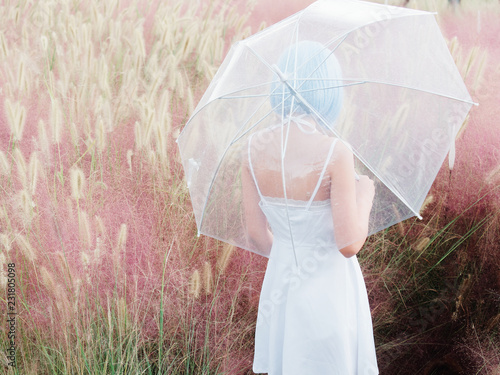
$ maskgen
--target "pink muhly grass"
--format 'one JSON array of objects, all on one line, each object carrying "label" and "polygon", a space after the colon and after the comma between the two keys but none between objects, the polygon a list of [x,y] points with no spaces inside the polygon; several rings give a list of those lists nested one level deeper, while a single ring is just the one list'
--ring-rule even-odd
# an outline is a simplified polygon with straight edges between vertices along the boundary
[{"label": "pink muhly grass", "polygon": [[[217,61],[201,56],[206,62],[195,69],[197,34],[187,38],[187,24],[171,31],[179,34],[171,42],[173,48],[182,38],[186,38],[185,57],[169,60],[168,50],[157,47],[161,18],[155,16],[155,9],[165,13],[165,4],[145,2],[132,10],[124,3],[107,2],[91,5],[81,3],[78,10],[84,17],[77,16],[76,10],[36,3],[20,6],[16,11],[22,21],[6,20],[0,29],[0,52],[15,61],[22,48],[30,47],[30,55],[15,72],[20,78],[16,82],[8,64],[0,64],[0,83],[8,83],[0,93],[0,183],[5,194],[0,198],[2,247],[13,246],[6,256],[6,262],[15,262],[22,285],[24,304],[18,304],[25,338],[71,351],[77,337],[87,346],[99,335],[94,326],[95,322],[107,322],[101,329],[111,347],[134,329],[139,345],[152,345],[150,355],[154,356],[159,347],[165,346],[166,363],[180,355],[170,352],[180,345],[186,345],[181,356],[199,356],[189,345],[189,340],[206,352],[213,349],[213,356],[204,358],[212,368],[237,349],[237,338],[246,340],[244,356],[248,362],[248,343],[252,333],[248,328],[255,319],[257,294],[249,285],[257,287],[262,275],[249,273],[249,255],[227,261],[226,275],[216,274],[218,242],[205,238],[198,239],[174,139],[208,83],[205,73],[212,72]],[[202,271],[203,292],[196,299],[188,293],[189,279],[196,267]],[[228,12],[228,8],[218,6],[211,11],[207,3],[193,11],[192,2],[184,9],[190,17]],[[12,130],[13,102],[22,107],[22,129]],[[47,22],[59,12],[66,13],[65,21],[49,28]],[[43,355],[22,347],[23,356],[37,358]],[[22,34],[23,23],[28,37],[23,46],[16,36]],[[218,30],[213,39],[224,46],[223,32]],[[174,78],[155,76],[167,68]],[[69,366],[81,366],[77,355]],[[228,318],[229,311],[231,319],[226,325],[214,324]],[[141,149],[137,130],[146,141]],[[195,335],[190,340],[186,335],[190,331]],[[142,11],[145,18],[137,21]],[[157,111],[144,111],[149,107]]]}]

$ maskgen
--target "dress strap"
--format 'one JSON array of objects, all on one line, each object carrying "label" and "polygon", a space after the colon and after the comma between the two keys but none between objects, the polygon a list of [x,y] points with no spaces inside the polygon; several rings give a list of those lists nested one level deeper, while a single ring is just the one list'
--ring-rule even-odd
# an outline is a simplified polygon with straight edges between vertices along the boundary
[{"label": "dress strap", "polygon": [[258,193],[261,200],[264,201],[263,197],[260,190],[254,173],[251,157],[251,141],[255,133],[253,133],[250,137],[248,143],[248,158],[250,170],[252,177]]},{"label": "dress strap", "polygon": [[318,181],[312,195],[311,196],[306,207],[307,211],[309,209],[319,189],[328,165],[332,156],[334,148],[335,145],[338,139],[337,137],[332,143],[330,147],[329,152],[322,170]]}]

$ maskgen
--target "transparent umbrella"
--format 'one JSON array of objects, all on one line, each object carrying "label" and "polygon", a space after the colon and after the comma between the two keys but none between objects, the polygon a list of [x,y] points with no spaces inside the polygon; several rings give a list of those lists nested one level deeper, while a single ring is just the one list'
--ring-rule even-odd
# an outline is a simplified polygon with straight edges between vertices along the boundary
[{"label": "transparent umbrella", "polygon": [[[250,161],[254,181],[280,181],[273,186],[260,185],[259,195],[282,200],[287,215],[303,203],[308,210],[327,198],[318,196],[323,189],[325,170],[333,155],[326,147],[322,150],[324,136],[347,145],[354,155],[356,173],[369,176],[375,183],[376,191],[370,216],[368,233],[372,234],[413,216],[420,217],[419,210],[459,130],[473,103],[432,13],[351,0],[320,0],[294,15],[234,45],[231,49],[177,140],[199,233],[207,235],[266,256],[270,253],[252,240],[244,204],[242,173]],[[293,232],[309,228],[295,228],[292,221],[287,226],[292,247],[296,247]],[[337,244],[338,249],[359,239],[352,237]],[[315,175],[315,179],[305,177]]]}]

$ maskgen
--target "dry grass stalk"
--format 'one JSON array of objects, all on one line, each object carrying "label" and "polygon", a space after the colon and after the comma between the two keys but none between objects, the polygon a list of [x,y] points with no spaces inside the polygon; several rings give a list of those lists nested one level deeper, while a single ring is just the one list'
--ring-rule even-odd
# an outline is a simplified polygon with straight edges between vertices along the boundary
[{"label": "dry grass stalk", "polygon": [[12,247],[12,241],[10,240],[8,235],[4,233],[0,233],[0,251],[1,251],[7,254],[9,253]]},{"label": "dry grass stalk", "polygon": [[26,122],[26,109],[22,106],[20,102],[16,102],[12,103],[7,97],[4,102],[5,111],[10,128],[13,138],[17,141],[21,140],[24,130]]},{"label": "dry grass stalk", "polygon": [[427,247],[431,240],[429,237],[424,237],[417,241],[414,246],[414,249],[420,252],[421,251],[425,249]]},{"label": "dry grass stalk", "polygon": [[38,178],[38,174],[40,166],[37,153],[35,152],[31,154],[29,164],[28,171],[29,169],[29,190],[32,195],[35,194]]},{"label": "dry grass stalk", "polygon": [[6,176],[10,175],[10,164],[6,157],[4,152],[0,150],[0,175],[2,175]]},{"label": "dry grass stalk", "polygon": [[85,190],[86,182],[85,176],[83,172],[80,168],[74,167],[70,171],[70,177],[71,195],[73,199],[78,200],[83,198]]},{"label": "dry grass stalk", "polygon": [[434,200],[434,199],[433,195],[429,194],[425,199],[419,211],[420,215],[424,215],[423,214],[428,205],[432,203]]},{"label": "dry grass stalk", "polygon": [[31,262],[34,262],[37,258],[36,254],[31,245],[27,239],[24,235],[18,234],[16,237],[16,242],[19,248],[26,259]]},{"label": "dry grass stalk", "polygon": [[33,215],[33,211],[35,204],[32,199],[30,194],[25,188],[19,192],[18,201],[21,213],[21,217],[23,224],[27,226],[31,223]]},{"label": "dry grass stalk", "polygon": [[229,263],[231,257],[236,248],[234,245],[228,244],[224,244],[223,249],[220,255],[217,260],[217,264],[220,274],[224,273]]},{"label": "dry grass stalk", "polygon": [[213,281],[212,270],[211,264],[209,262],[205,262],[204,264],[203,271],[203,284],[204,290],[206,295],[210,295],[212,292],[212,285]]},{"label": "dry grass stalk", "polygon": [[27,188],[27,167],[25,159],[20,149],[16,147],[13,153],[16,165],[19,179],[21,183],[23,188]]},{"label": "dry grass stalk", "polygon": [[40,272],[41,276],[43,285],[52,293],[55,295],[56,291],[56,283],[52,275],[47,269],[46,267],[42,266],[41,265]]},{"label": "dry grass stalk", "polygon": [[500,183],[500,164],[499,164],[488,173],[485,179],[485,182],[488,184],[494,185],[495,184]]},{"label": "dry grass stalk", "polygon": [[89,222],[88,215],[85,211],[80,209],[78,212],[78,219],[79,233],[80,239],[83,245],[82,250],[83,251],[89,250],[92,245],[92,236]]},{"label": "dry grass stalk", "polygon": [[199,297],[201,290],[202,287],[200,279],[200,274],[198,270],[195,270],[191,276],[189,283],[189,294],[193,296],[195,299]]}]

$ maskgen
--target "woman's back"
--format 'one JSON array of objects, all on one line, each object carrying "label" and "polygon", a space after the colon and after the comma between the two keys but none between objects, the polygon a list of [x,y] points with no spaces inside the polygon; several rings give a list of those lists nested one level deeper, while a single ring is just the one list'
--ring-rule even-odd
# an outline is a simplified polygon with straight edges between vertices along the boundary
[{"label": "woman's back", "polygon": [[[322,201],[330,198],[330,176],[326,169],[327,165],[331,160],[336,139],[329,137],[315,130],[312,125],[301,120],[302,124],[292,122],[286,127],[280,127],[273,129],[266,129],[257,137],[253,137],[249,143],[249,155],[257,186],[263,196],[285,198],[285,191],[282,186],[286,185],[286,198],[298,201],[308,201],[312,198],[316,201]],[[265,142],[265,148],[260,149],[261,144]]]}]

